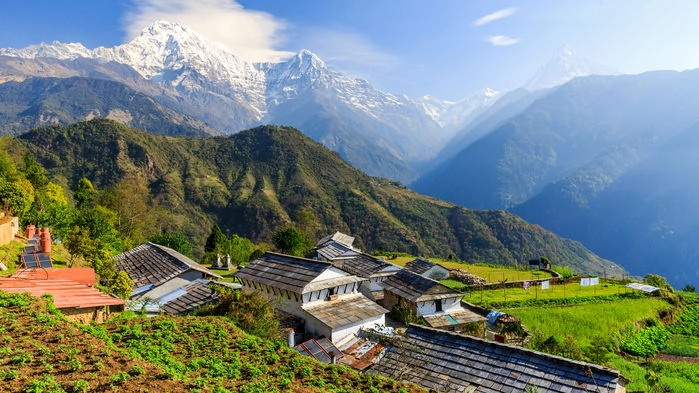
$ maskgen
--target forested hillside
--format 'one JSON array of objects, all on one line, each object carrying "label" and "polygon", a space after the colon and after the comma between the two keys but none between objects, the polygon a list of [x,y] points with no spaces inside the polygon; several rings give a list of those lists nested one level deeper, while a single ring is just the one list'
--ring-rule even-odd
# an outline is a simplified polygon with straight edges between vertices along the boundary
[{"label": "forested hillside", "polygon": [[546,256],[556,264],[568,265],[580,271],[601,272],[604,264],[610,264],[591,253],[578,243],[560,238],[509,213],[501,211],[475,211],[419,195],[394,182],[368,176],[346,164],[337,155],[291,128],[271,126],[260,127],[227,137],[197,138],[156,136],[107,120],[94,120],[65,126],[41,127],[21,136],[19,140],[47,170],[50,178],[73,191],[81,178],[88,178],[97,190],[111,190],[111,195],[120,195],[112,201],[120,221],[133,223],[130,232],[144,235],[166,229],[181,229],[195,241],[199,253],[213,223],[218,223],[225,232],[249,238],[256,242],[270,241],[273,230],[293,224],[313,236],[340,230],[357,237],[357,245],[368,251],[378,250],[405,251],[418,255],[453,256],[464,260],[513,265],[531,257]]}]

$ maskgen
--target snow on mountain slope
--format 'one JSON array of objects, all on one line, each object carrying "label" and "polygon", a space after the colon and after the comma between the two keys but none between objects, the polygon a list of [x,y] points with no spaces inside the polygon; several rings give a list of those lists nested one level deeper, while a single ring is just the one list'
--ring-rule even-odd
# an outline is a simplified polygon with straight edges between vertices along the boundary
[{"label": "snow on mountain slope", "polygon": [[466,127],[472,120],[498,100],[505,92],[485,88],[475,92],[462,100],[454,102],[440,100],[434,97],[428,95],[419,100],[426,113],[442,127],[446,136],[451,137],[457,132]]},{"label": "snow on mountain slope", "polygon": [[549,62],[539,68],[537,72],[522,87],[530,91],[545,89],[561,85],[575,78],[590,75],[609,75],[618,74],[618,72],[609,67],[595,64],[577,55],[570,46],[566,45],[561,47]]},{"label": "snow on mountain slope", "polygon": [[[339,122],[313,121],[318,116],[328,119],[337,118],[343,125],[345,138],[351,138],[353,133],[383,148],[372,154],[383,154],[399,160],[425,160],[436,154],[447,140],[439,125],[423,111],[422,106],[406,97],[389,94],[378,90],[365,80],[353,78],[330,70],[324,62],[311,52],[303,50],[290,58],[277,63],[251,63],[240,60],[223,46],[209,41],[187,27],[174,23],[159,21],[144,29],[140,36],[127,43],[111,48],[102,47],[90,50],[79,44],[59,43],[34,45],[23,49],[0,49],[0,55],[29,59],[44,58],[62,59],[66,62],[84,59],[101,63],[114,62],[129,66],[151,83],[160,87],[171,103],[176,102],[176,109],[201,119],[225,133],[231,133],[263,123],[286,124],[302,124],[307,128],[303,130],[320,142],[330,130],[310,128]],[[359,144],[349,140],[336,140],[332,143],[346,157],[357,156],[356,152],[343,153],[348,147],[358,149]],[[366,170],[361,163],[353,162],[359,167]],[[371,148],[362,154],[370,154]],[[63,67],[71,67],[67,62]]]}]

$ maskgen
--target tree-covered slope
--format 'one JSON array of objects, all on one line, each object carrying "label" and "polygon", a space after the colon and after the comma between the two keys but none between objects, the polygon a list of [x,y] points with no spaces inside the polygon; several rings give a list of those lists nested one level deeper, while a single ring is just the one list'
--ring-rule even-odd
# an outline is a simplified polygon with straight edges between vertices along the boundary
[{"label": "tree-covered slope", "polygon": [[149,96],[134,90],[122,83],[104,80],[79,77],[63,78],[39,78],[34,77],[19,81],[8,81],[0,84],[0,134],[18,135],[38,126],[56,124],[68,124],[89,119],[105,117],[155,134],[199,136],[220,134],[205,123],[190,116],[181,114],[161,104]]},{"label": "tree-covered slope", "polygon": [[19,137],[24,144],[59,182],[74,188],[80,178],[87,177],[99,188],[110,187],[129,174],[137,173],[146,177],[153,197],[172,214],[187,218],[182,225],[189,234],[206,233],[215,221],[225,230],[258,241],[269,241],[274,230],[285,225],[296,224],[301,211],[311,211],[319,224],[313,229],[318,235],[338,230],[356,235],[358,245],[367,250],[383,249],[417,254],[447,256],[451,254],[465,260],[504,264],[514,264],[532,256],[546,256],[556,263],[587,271],[602,271],[603,260],[588,251],[578,243],[561,239],[537,226],[528,224],[512,214],[500,211],[475,211],[423,196],[389,180],[371,177],[348,165],[334,153],[289,127],[263,126],[226,137],[196,138],[155,136],[108,120],[94,120],[65,126],[41,127]]}]

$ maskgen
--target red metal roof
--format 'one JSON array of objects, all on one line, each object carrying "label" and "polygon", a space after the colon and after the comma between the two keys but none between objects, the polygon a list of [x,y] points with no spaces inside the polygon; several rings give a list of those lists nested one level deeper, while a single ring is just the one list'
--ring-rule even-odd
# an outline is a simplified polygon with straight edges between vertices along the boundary
[{"label": "red metal roof", "polygon": [[[0,290],[12,293],[20,293],[29,292],[31,295],[39,297],[45,294],[52,294],[55,306],[60,309],[69,308],[77,308],[98,307],[110,305],[124,305],[125,301],[108,295],[101,292],[95,288],[79,282],[65,279],[30,279],[14,277],[0,279]],[[55,269],[58,270],[73,270],[71,269]],[[39,272],[34,273],[39,275]]]},{"label": "red metal roof", "polygon": [[20,270],[14,273],[11,277],[27,279],[35,279],[44,280],[48,279],[69,280],[90,286],[94,286],[96,283],[96,276],[93,268],[47,268],[45,269],[30,269]]}]

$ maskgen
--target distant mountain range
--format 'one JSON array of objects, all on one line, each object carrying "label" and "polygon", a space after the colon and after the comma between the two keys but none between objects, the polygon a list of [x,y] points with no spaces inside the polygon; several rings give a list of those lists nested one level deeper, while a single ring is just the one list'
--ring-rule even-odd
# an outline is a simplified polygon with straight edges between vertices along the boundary
[{"label": "distant mountain range", "polygon": [[[699,199],[696,183],[695,159],[690,156],[699,150],[695,137],[699,128],[699,99],[696,94],[699,83],[699,70],[681,72],[651,72],[639,75],[593,76],[575,79],[557,88],[520,95],[474,124],[480,137],[457,145],[460,149],[412,185],[415,190],[473,208],[484,209],[508,209],[561,235],[579,240],[601,255],[617,262],[636,274],[651,272],[667,275],[673,284],[699,283],[699,235],[693,230],[699,222],[696,204]],[[495,105],[505,103],[506,96]],[[458,142],[451,142],[452,151]]]},{"label": "distant mountain range", "polygon": [[[129,88],[149,96],[162,105],[205,123],[201,133],[210,134],[212,129],[226,135],[261,124],[282,124],[296,127],[315,140],[336,151],[347,161],[368,173],[408,183],[415,180],[450,139],[501,97],[503,93],[487,89],[476,92],[457,102],[449,102],[430,97],[415,99],[379,91],[366,81],[346,76],[329,69],[322,60],[305,49],[285,61],[274,63],[249,63],[241,60],[220,45],[209,41],[185,26],[160,20],[145,29],[140,36],[127,43],[114,47],[89,49],[78,43],[43,43],[20,49],[0,48],[0,81],[17,80],[28,77],[83,77],[109,80],[126,84]],[[545,68],[553,79],[562,81],[584,73],[584,67],[550,67]],[[25,120],[25,124],[50,124],[53,120],[66,125],[68,119],[52,116],[47,120],[39,116],[35,122]],[[13,133],[27,132],[16,124],[10,127]],[[566,64],[574,64],[566,51]],[[109,114],[109,110],[101,108],[98,113]]]},{"label": "distant mountain range", "polygon": [[524,263],[528,256],[545,256],[555,261],[563,261],[580,271],[601,272],[612,263],[595,256],[577,242],[560,238],[538,226],[529,224],[512,214],[502,211],[475,211],[420,195],[396,183],[368,176],[347,164],[335,154],[290,127],[264,126],[224,137],[197,138],[156,136],[103,118],[64,126],[43,126],[20,136],[19,141],[45,166],[52,177],[63,179],[73,187],[81,177],[88,177],[99,190],[114,185],[128,173],[138,173],[146,178],[153,198],[186,223],[185,231],[200,242],[204,241],[213,222],[217,222],[223,229],[259,241],[270,241],[273,230],[291,223],[302,208],[312,211],[319,223],[319,233],[329,233],[339,230],[357,236],[356,245],[367,250],[382,249],[409,252],[415,255],[455,256],[464,260],[511,265]]}]

